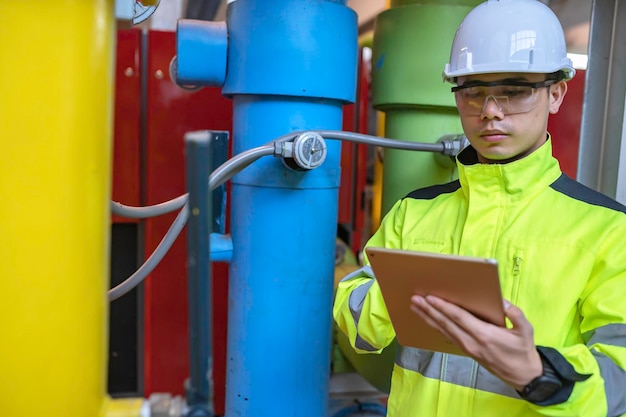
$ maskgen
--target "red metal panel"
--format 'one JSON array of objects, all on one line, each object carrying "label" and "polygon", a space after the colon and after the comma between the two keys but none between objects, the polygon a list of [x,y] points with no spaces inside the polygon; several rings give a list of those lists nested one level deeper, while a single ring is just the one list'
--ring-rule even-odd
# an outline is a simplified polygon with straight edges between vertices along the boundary
[{"label": "red metal panel", "polygon": [[[370,235],[371,231],[366,229],[366,216],[370,215],[366,207],[365,198],[367,183],[367,178],[369,153],[367,145],[359,144],[356,150],[355,193],[354,222],[354,233],[351,244],[352,252],[357,253],[362,249]],[[357,87],[357,117],[356,130],[358,133],[369,134],[369,115],[370,105],[371,67],[370,54],[365,54],[362,48]]]},{"label": "red metal panel", "polygon": [[[123,30],[117,32],[117,48],[115,74],[114,138],[112,179],[112,200],[128,205],[140,206],[140,131],[141,127],[140,118],[141,114],[140,73],[140,50],[141,32],[137,30]],[[130,219],[113,216],[113,222],[136,222],[136,219]]]},{"label": "red metal panel", "polygon": [[[344,141],[341,149],[341,182],[339,192],[338,223],[348,227],[350,238],[348,244],[355,253],[362,249],[364,235],[369,233],[364,230],[365,222],[364,194],[366,188],[368,149],[367,145]],[[357,95],[355,104],[351,104],[344,107],[343,122],[342,130],[368,134],[368,112],[370,104],[369,100],[370,74],[369,60],[361,52],[361,56],[357,84]]]},{"label": "red metal panel", "polygon": [[576,76],[568,82],[568,90],[563,103],[558,113],[550,116],[548,125],[548,129],[553,139],[553,148],[555,157],[559,160],[563,172],[572,178],[576,178],[581,123],[586,71],[584,70],[577,70]]},{"label": "red metal panel", "polygon": [[[219,88],[207,88],[193,92],[183,90],[175,86],[169,76],[169,64],[175,53],[175,33],[151,31],[148,36],[147,93],[146,194],[147,204],[155,204],[177,197],[185,192],[184,148],[184,134],[189,131],[206,129],[231,131],[232,117],[232,103],[221,96]],[[145,396],[155,392],[184,393],[183,384],[189,373],[186,258],[186,236],[181,235],[155,270],[148,278],[145,285],[145,359]],[[213,268],[214,294],[214,353],[215,411],[219,415],[223,410],[226,350],[226,337],[227,285],[224,266],[217,266]],[[145,236],[146,257],[150,255],[164,235],[175,217],[171,215],[146,220]]]},{"label": "red metal panel", "polygon": [[[341,175],[339,191],[338,216],[338,224],[350,225],[350,229],[352,228],[354,197],[355,191],[354,186],[355,164],[354,155],[355,143],[342,140],[341,147]],[[355,132],[355,108],[354,104],[344,106],[342,128],[344,131]]]}]

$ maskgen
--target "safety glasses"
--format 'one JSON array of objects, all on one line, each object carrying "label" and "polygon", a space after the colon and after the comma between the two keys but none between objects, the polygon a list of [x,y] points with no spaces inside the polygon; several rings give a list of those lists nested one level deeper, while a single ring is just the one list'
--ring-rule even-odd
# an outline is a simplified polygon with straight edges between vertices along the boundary
[{"label": "safety glasses", "polygon": [[461,114],[472,115],[481,115],[488,103],[488,99],[493,99],[500,110],[504,115],[511,114],[524,113],[533,109],[537,101],[537,90],[551,85],[556,83],[559,80],[550,79],[539,82],[511,81],[496,81],[492,82],[474,81],[467,82],[462,85],[453,87],[451,90],[455,94],[455,98],[458,110]]}]

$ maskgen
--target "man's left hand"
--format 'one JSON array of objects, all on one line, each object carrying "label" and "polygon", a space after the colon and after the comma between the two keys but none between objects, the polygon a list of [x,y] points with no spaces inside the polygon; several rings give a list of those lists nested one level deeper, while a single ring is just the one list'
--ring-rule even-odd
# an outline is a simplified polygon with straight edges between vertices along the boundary
[{"label": "man's left hand", "polygon": [[506,383],[519,391],[532,380],[542,374],[543,370],[541,361],[534,342],[534,328],[526,318],[522,310],[506,301],[504,307],[506,316],[512,324],[511,328],[501,327],[482,320],[460,307],[435,296],[422,297],[414,294],[411,298],[411,309],[431,326],[452,342],[461,348],[464,352]]}]

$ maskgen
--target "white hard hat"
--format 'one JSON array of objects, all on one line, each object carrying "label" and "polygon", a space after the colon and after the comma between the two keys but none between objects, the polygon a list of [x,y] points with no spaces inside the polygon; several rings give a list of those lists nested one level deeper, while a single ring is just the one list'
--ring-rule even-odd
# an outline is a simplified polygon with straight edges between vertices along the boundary
[{"label": "white hard hat", "polygon": [[567,80],[574,76],[575,71],[567,54],[563,30],[558,19],[549,7],[537,0],[489,0],[474,8],[463,20],[457,31],[452,45],[450,62],[444,66],[443,80],[454,83],[457,77],[474,74],[507,72],[530,73],[562,73],[561,78]]}]

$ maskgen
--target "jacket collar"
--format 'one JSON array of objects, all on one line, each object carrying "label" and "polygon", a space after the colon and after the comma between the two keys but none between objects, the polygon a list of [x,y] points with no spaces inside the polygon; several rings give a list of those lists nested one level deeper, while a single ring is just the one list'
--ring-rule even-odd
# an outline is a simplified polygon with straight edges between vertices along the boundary
[{"label": "jacket collar", "polygon": [[558,161],[552,155],[551,139],[549,134],[545,143],[529,155],[519,160],[504,164],[483,164],[478,162],[477,152],[473,147],[469,146],[459,153],[457,160],[457,165],[459,172],[459,181],[467,198],[470,194],[470,190],[480,192],[478,195],[483,195],[487,197],[493,193],[505,193],[511,201],[521,200],[542,190],[549,186],[562,174]]}]

